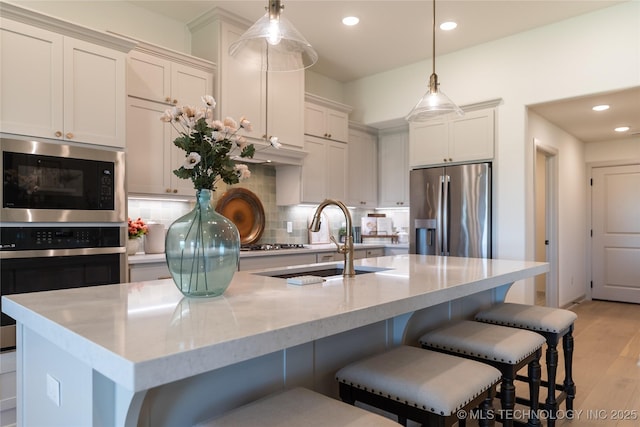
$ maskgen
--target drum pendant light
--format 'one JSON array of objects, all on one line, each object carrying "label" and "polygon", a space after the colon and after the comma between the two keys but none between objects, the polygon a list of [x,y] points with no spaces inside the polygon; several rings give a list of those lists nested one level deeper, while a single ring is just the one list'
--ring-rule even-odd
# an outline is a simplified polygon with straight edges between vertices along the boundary
[{"label": "drum pendant light", "polygon": [[435,49],[436,11],[435,0],[433,0],[433,18],[432,47],[433,53],[432,57],[433,69],[429,81],[429,89],[405,118],[408,122],[424,122],[436,118],[456,114],[463,117],[464,112],[443,92],[439,88],[438,77],[435,72],[435,60],[436,56]]},{"label": "drum pendant light", "polygon": [[232,43],[229,48],[229,53],[232,57],[255,64],[260,67],[262,71],[272,72],[293,71],[301,70],[312,66],[318,59],[317,53],[309,43],[282,13],[284,7],[279,0],[268,0],[267,13],[252,26],[237,40]]}]

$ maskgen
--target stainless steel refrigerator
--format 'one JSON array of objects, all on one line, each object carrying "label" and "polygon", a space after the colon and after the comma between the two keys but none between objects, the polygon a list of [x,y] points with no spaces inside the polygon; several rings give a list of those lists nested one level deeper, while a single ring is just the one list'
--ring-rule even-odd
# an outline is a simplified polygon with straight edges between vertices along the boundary
[{"label": "stainless steel refrigerator", "polygon": [[479,163],[411,170],[410,175],[410,231],[409,235],[410,253],[419,254],[485,258],[491,258],[491,163]]}]

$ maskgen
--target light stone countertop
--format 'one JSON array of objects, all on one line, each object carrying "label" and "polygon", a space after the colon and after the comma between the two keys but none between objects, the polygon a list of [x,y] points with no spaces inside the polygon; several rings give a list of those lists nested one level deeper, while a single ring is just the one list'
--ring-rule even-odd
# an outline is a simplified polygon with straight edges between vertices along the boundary
[{"label": "light stone countertop", "polygon": [[[399,255],[358,260],[355,267],[389,269],[348,279],[334,278],[321,283],[303,286],[288,285],[285,279],[274,278],[254,273],[284,270],[295,271],[297,267],[237,272],[224,296],[210,299],[184,299],[171,280],[163,280],[11,295],[2,298],[3,311],[28,328],[40,334],[126,389],[136,392],[219,368],[448,301],[498,287],[548,271],[548,264],[522,261],[407,255]],[[339,263],[320,263],[326,267]]]}]

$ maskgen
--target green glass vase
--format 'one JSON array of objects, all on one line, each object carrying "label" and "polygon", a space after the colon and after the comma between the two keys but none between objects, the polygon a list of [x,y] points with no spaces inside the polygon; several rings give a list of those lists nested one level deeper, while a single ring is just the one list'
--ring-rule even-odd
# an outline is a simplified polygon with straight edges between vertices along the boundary
[{"label": "green glass vase", "polygon": [[168,229],[165,241],[165,251],[168,268],[177,287],[186,297],[214,297],[222,295],[229,285],[238,266],[240,247],[240,237],[236,226],[229,220],[215,211],[211,205],[211,191],[202,189],[196,191],[196,203],[193,210],[175,221]]}]

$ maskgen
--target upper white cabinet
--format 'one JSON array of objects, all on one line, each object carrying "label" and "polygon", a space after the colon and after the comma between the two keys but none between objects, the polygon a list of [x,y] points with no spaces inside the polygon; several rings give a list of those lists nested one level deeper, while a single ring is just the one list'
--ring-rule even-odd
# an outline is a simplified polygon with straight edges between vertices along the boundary
[{"label": "upper white cabinet", "polygon": [[349,128],[347,182],[347,196],[346,201],[347,205],[351,206],[367,208],[375,208],[377,205],[377,191],[378,187],[377,178],[378,149],[377,148],[377,130],[355,123],[351,123]]},{"label": "upper white cabinet", "polygon": [[466,112],[463,117],[449,120],[438,120],[420,123],[410,123],[410,168],[440,164],[485,160],[493,159],[494,155],[495,112],[493,108]]},{"label": "upper white cabinet", "polygon": [[304,113],[304,130],[305,134],[344,142],[348,142],[349,128],[348,115],[352,108],[311,94],[307,94],[306,99]]},{"label": "upper white cabinet", "polygon": [[3,16],[0,20],[0,65],[1,83],[0,126],[3,132],[24,135],[118,147],[125,147],[126,53],[135,45],[130,40],[95,31],[17,7],[3,2],[0,6]]},{"label": "upper white cabinet", "polygon": [[409,131],[407,125],[403,127],[380,131],[378,139],[378,182],[379,196],[378,203],[379,207],[409,207],[409,160],[408,156],[409,148]]},{"label": "upper white cabinet", "polygon": [[128,69],[127,73],[128,95],[157,102],[179,106],[186,105],[197,107],[203,106],[201,96],[213,94],[213,64],[203,63],[195,58],[184,59],[183,54],[178,57],[183,59],[179,62],[177,58],[169,58],[160,52],[153,54],[133,50],[128,57]]},{"label": "upper white cabinet", "polygon": [[275,135],[285,148],[302,151],[304,144],[304,71],[268,73],[260,70],[256,65],[239,61],[228,54],[229,45],[242,35],[250,24],[240,18],[220,9],[216,9],[210,14],[204,16],[190,26],[192,37],[192,54],[215,62],[218,68],[215,95],[218,106],[216,110],[221,119],[228,116],[238,119],[243,116],[252,122],[253,132],[247,136],[260,142]]},{"label": "upper white cabinet", "polygon": [[345,200],[346,196],[347,166],[347,144],[314,137],[306,136],[304,149],[307,153],[302,166],[293,166],[285,165],[276,167],[276,205],[294,205],[302,203],[318,203],[327,198]]},{"label": "upper white cabinet", "polygon": [[174,145],[173,140],[178,136],[171,124],[159,121],[163,111],[173,105],[187,105],[202,107],[201,96],[212,93],[215,67],[212,63],[141,42],[137,49],[131,52],[128,59],[127,140],[127,177],[129,193],[144,194],[194,196],[194,189],[191,180],[180,179],[173,174],[173,170],[177,169],[183,164],[186,153]]}]

